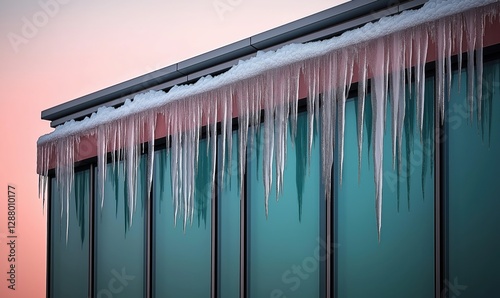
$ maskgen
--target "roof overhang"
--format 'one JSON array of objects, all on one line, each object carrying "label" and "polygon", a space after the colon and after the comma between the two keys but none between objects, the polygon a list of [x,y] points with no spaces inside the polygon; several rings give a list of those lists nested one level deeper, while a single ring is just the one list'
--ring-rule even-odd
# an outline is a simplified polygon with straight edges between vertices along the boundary
[{"label": "roof overhang", "polygon": [[42,111],[41,115],[42,119],[51,121],[51,127],[55,127],[69,120],[79,120],[96,112],[99,107],[104,106],[116,107],[122,105],[127,98],[131,98],[136,94],[149,90],[162,90],[167,91],[175,85],[187,84],[195,81],[204,76],[220,74],[237,64],[239,60],[244,60],[256,55],[259,50],[275,50],[286,44],[309,42],[333,37],[351,29],[358,27],[386,16],[398,13],[404,10],[417,8],[423,5],[428,0],[419,0],[405,1],[396,4],[390,0],[354,0],[284,25],[250,37],[214,50],[129,80]]}]

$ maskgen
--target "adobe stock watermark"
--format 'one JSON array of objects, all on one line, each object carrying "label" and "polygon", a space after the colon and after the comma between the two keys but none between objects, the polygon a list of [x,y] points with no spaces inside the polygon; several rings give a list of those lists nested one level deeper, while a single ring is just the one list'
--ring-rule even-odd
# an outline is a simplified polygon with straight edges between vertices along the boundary
[{"label": "adobe stock watermark", "polygon": [[60,11],[61,5],[64,5],[70,2],[72,0],[39,0],[40,10],[34,13],[30,18],[24,17],[21,19],[22,23],[19,34],[11,31],[6,35],[12,48],[17,54],[19,51],[19,47],[24,44],[28,44],[30,40],[34,39],[38,34],[40,29],[44,27],[49,23],[50,19],[55,17]]},{"label": "adobe stock watermark", "polygon": [[122,293],[129,284],[129,282],[134,280],[136,276],[126,274],[125,268],[121,268],[121,273],[114,269],[111,270],[111,274],[114,276],[109,281],[106,289],[99,290],[96,297],[99,298],[112,298],[116,295]]},{"label": "adobe stock watermark", "polygon": [[318,244],[313,251],[313,255],[305,257],[299,265],[294,264],[281,275],[281,280],[287,287],[285,290],[277,288],[271,291],[269,297],[274,298],[286,298],[285,291],[295,292],[300,288],[302,282],[310,278],[311,274],[319,270],[321,263],[326,261],[328,256],[332,256],[334,247],[335,248],[340,246],[335,243],[330,246],[322,239],[318,236],[317,240]]},{"label": "adobe stock watermark", "polygon": [[220,20],[220,21],[224,21],[226,13],[231,12],[243,2],[243,0],[214,0],[212,3],[214,9],[218,16]]},{"label": "adobe stock watermark", "polygon": [[452,284],[449,279],[444,280],[444,287],[442,291],[442,297],[456,298],[460,296],[468,287],[469,286],[459,284],[458,279],[459,278],[455,277]]}]

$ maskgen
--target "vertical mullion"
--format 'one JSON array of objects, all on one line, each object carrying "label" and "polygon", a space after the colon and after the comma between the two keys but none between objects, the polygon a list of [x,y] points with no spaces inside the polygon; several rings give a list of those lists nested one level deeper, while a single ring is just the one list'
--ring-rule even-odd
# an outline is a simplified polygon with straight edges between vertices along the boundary
[{"label": "vertical mullion", "polygon": [[[441,126],[441,122],[439,109],[440,108],[436,99],[434,102],[434,116],[435,114],[434,125],[435,130],[434,139],[434,157],[435,161],[434,186],[434,264],[435,286],[435,297],[437,298],[441,297],[444,279],[443,272],[443,266],[444,262],[443,255],[443,224],[442,220],[443,204],[443,191],[442,182],[443,168],[442,159],[444,135],[443,127]],[[437,82],[435,82],[435,86],[437,86]],[[437,91],[435,87],[433,91]]]},{"label": "vertical mullion", "polygon": [[247,239],[247,181],[248,161],[248,157],[245,165],[243,189],[240,192],[240,298],[246,298],[247,296]]},{"label": "vertical mullion", "polygon": [[334,257],[333,244],[334,235],[333,228],[334,221],[333,210],[333,198],[334,194],[333,189],[333,182],[332,185],[332,190],[330,198],[326,200],[326,241],[327,245],[326,252],[326,298],[334,298],[334,278],[335,280],[334,271]]},{"label": "vertical mullion", "polygon": [[[151,190],[148,192],[146,187],[147,196],[148,200],[147,201],[146,217],[145,234],[146,238],[145,245],[145,290],[147,298],[152,298],[152,226],[153,196],[154,178],[151,184]],[[152,169],[147,168],[146,176]],[[154,167],[154,163],[149,166]],[[150,182],[146,181],[146,185]],[[153,150],[152,154],[155,154]]]},{"label": "vertical mullion", "polygon": [[[218,233],[218,212],[218,197],[219,185],[222,185],[222,181],[218,181],[220,175],[216,174],[216,179],[214,187],[212,187],[211,203],[211,297],[214,298],[218,297]],[[215,173],[219,173],[218,172],[218,154],[216,154],[215,169]],[[216,148],[213,150],[217,150]]]},{"label": "vertical mullion", "polygon": [[[52,238],[51,225],[52,215],[51,209],[52,207],[52,178],[45,178],[48,180],[47,185],[47,242],[47,249],[46,253],[47,257],[46,268],[46,297],[51,298],[51,280],[52,282],[51,273],[51,264],[52,260],[51,255],[52,244],[51,246]],[[46,194],[41,194],[44,195]]]},{"label": "vertical mullion", "polygon": [[95,190],[94,171],[95,167],[94,164],[91,164],[89,170],[90,171],[89,176],[90,176],[89,183],[89,256],[88,279],[88,293],[90,298],[94,297],[94,286],[95,288],[94,279],[94,264],[95,258],[94,251],[95,245],[94,247],[95,233],[94,219],[95,205]]}]

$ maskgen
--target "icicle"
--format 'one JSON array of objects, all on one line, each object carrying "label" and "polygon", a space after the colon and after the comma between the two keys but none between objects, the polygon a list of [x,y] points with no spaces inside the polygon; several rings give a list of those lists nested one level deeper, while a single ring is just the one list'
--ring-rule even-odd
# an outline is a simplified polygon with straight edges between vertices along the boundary
[{"label": "icicle", "polygon": [[[212,192],[214,191],[216,175],[216,165],[217,161],[216,157],[217,153],[217,106],[218,107],[216,99],[212,97],[209,104],[208,111],[207,135],[208,139],[207,140],[208,144],[207,151],[210,147],[212,151],[211,160],[211,178]],[[208,157],[208,151],[207,154]]]},{"label": "icicle", "polygon": [[286,148],[288,132],[289,99],[288,89],[289,87],[287,83],[289,79],[290,75],[286,68],[281,68],[276,70],[274,77],[278,78],[278,82],[283,82],[274,85],[275,115],[274,119],[275,127],[275,149],[276,177],[276,188],[277,194],[276,199],[279,199],[283,186],[283,180],[286,158]]},{"label": "icicle", "polygon": [[148,193],[147,197],[149,202],[151,203],[151,197],[150,199],[153,177],[154,157],[155,155],[154,150],[155,146],[154,145],[155,139],[156,121],[157,123],[156,113],[153,111],[149,111],[146,116],[145,122],[147,127],[146,126],[146,130],[148,135],[148,157],[147,172],[148,170],[147,177],[147,189]]},{"label": "icicle", "polygon": [[290,72],[289,83],[287,91],[288,93],[288,100],[286,101],[290,103],[290,118],[291,128],[292,144],[294,144],[297,131],[298,104],[299,96],[299,81],[301,69],[299,65],[295,64],[290,66]]},{"label": "icicle", "polygon": [[439,108],[437,112],[441,114],[441,122],[444,118],[444,101],[445,69],[446,41],[446,32],[447,28],[445,26],[446,20],[442,19],[436,23],[437,29],[436,43],[437,47],[437,53],[436,81],[436,97],[437,105]]},{"label": "icicle", "polygon": [[[451,95],[452,77],[452,66],[451,62],[452,50],[453,41],[452,24],[452,20],[448,19],[446,19],[445,27],[446,27],[445,31],[446,49],[446,76],[445,76],[447,84],[446,85],[446,95],[449,99]],[[444,104],[443,107],[443,111],[441,121],[441,125],[445,124],[444,123]]]},{"label": "icicle", "polygon": [[[227,103],[227,115],[226,128],[225,132],[226,134],[227,146],[225,150],[227,150],[227,168],[231,169],[232,165],[232,128],[233,106],[233,89],[230,85],[228,88],[224,88],[224,94],[225,100]],[[231,176],[229,172],[229,177],[227,178],[231,179]]]},{"label": "icicle", "polygon": [[377,227],[378,239],[380,243],[380,238],[382,219],[382,203],[383,193],[382,189],[383,185],[383,143],[384,129],[385,109],[384,100],[387,94],[385,83],[385,77],[387,72],[385,59],[385,48],[384,41],[381,39],[376,42],[375,56],[373,60],[372,97],[373,131],[372,135],[374,148],[373,152],[374,156],[374,174],[376,190],[375,207],[376,211]]},{"label": "icicle", "polygon": [[342,185],[343,161],[344,159],[344,142],[345,120],[345,105],[347,96],[350,86],[352,80],[352,76],[353,60],[349,58],[353,55],[351,52],[344,49],[340,51],[340,57],[338,58],[340,63],[339,68],[342,72],[337,78],[337,89],[338,109],[339,149],[339,185]]},{"label": "icicle", "polygon": [[405,65],[405,47],[404,40],[399,33],[392,36],[391,61],[391,95],[392,117],[392,150],[393,156],[392,160],[393,168],[394,170],[396,163],[396,156],[398,156],[398,165],[401,165],[401,157],[402,135],[405,113],[405,69],[401,66]]},{"label": "icicle", "polygon": [[476,53],[476,87],[477,102],[478,112],[478,121],[481,122],[482,107],[483,95],[482,97],[483,85],[483,40],[485,21],[485,13],[475,14],[476,20],[476,36],[477,40]]},{"label": "icicle", "polygon": [[265,108],[264,113],[264,147],[263,170],[264,183],[265,197],[265,207],[266,219],[268,216],[268,201],[271,187],[272,183],[272,164],[274,152],[274,126],[273,117],[275,108],[274,107],[274,95],[273,90],[274,86],[271,74],[268,74],[266,90],[266,95],[264,105]]},{"label": "icicle", "polygon": [[42,198],[43,206],[45,208],[45,203],[47,199],[48,193],[48,187],[49,179],[48,175],[49,169],[50,158],[52,150],[52,143],[38,145],[37,156],[39,171],[39,182],[38,186],[39,198]]},{"label": "icicle", "polygon": [[125,161],[126,169],[127,195],[129,218],[129,225],[132,226],[133,220],[133,215],[136,209],[137,195],[137,191],[136,187],[137,183],[137,172],[139,164],[139,157],[138,144],[140,144],[139,139],[139,129],[138,120],[134,117],[128,117],[125,119],[126,123],[126,130]]},{"label": "icicle", "polygon": [[459,15],[455,15],[452,20],[453,26],[456,49],[458,60],[458,90],[460,91],[461,86],[462,54],[463,32],[464,29],[463,24],[462,16],[460,13]]},{"label": "icicle", "polygon": [[219,107],[220,106],[222,110],[221,132],[222,144],[221,143],[222,153],[221,163],[222,167],[221,176],[221,181],[224,181],[224,173],[226,158],[226,150],[227,132],[226,134],[228,123],[228,106],[227,99],[222,92],[223,91],[219,91],[218,96],[217,96],[220,103]]},{"label": "icicle", "polygon": [[180,177],[179,173],[180,169],[179,165],[181,158],[180,154],[181,150],[180,145],[180,139],[179,114],[179,103],[177,102],[173,104],[171,109],[173,112],[169,114],[172,116],[172,121],[173,130],[172,128],[171,147],[171,175],[172,193],[172,197],[174,208],[174,225],[176,225],[179,212],[180,197],[179,192],[179,185]]},{"label": "icicle", "polygon": [[414,35],[413,30],[408,30],[403,33],[405,36],[405,51],[406,55],[405,56],[406,62],[407,80],[406,82],[410,88],[409,89],[409,93],[408,97],[411,98],[411,90],[412,78],[413,56],[413,43]]},{"label": "icicle", "polygon": [[238,131],[238,164],[239,176],[240,180],[239,183],[239,187],[240,191],[244,189],[244,177],[246,166],[246,160],[248,136],[249,121],[250,113],[249,100],[250,102],[249,93],[249,88],[251,88],[248,84],[248,82],[242,82],[237,90],[239,90],[238,95],[237,93],[239,114],[238,123],[239,126]]},{"label": "icicle", "polygon": [[427,54],[428,44],[428,40],[427,31],[420,27],[418,27],[415,32],[415,36],[417,52],[416,79],[416,89],[417,111],[417,121],[421,138],[422,136],[423,123],[424,111],[425,89],[425,67]]},{"label": "icicle", "polygon": [[472,122],[473,118],[474,100],[474,52],[476,45],[476,16],[473,11],[464,14],[467,31],[467,80],[468,78],[467,87],[467,100],[469,105],[469,109],[470,121]]},{"label": "icicle", "polygon": [[308,90],[307,110],[308,128],[308,147],[307,160],[309,161],[311,156],[313,140],[314,130],[314,124],[315,118],[317,122],[317,113],[319,112],[317,108],[319,101],[319,81],[320,59],[313,59],[306,62],[304,68],[304,76]]},{"label": "icicle", "polygon": [[336,121],[337,107],[337,93],[333,89],[336,87],[333,82],[337,82],[337,52],[333,52],[326,56],[322,64],[324,65],[321,78],[322,78],[324,91],[322,99],[321,120],[321,147],[322,177],[326,200],[331,200],[331,176],[333,161],[335,142]]},{"label": "icicle", "polygon": [[367,46],[363,45],[358,51],[358,88],[357,121],[358,143],[358,183],[360,183],[361,171],[362,160],[363,138],[364,113],[365,107],[365,101],[367,86]]},{"label": "icicle", "polygon": [[100,126],[97,130],[97,148],[98,170],[98,180],[99,190],[101,201],[100,208],[101,206],[101,211],[104,205],[105,189],[106,172],[107,168],[106,165],[108,134],[106,133],[109,126]]},{"label": "icicle", "polygon": [[70,212],[69,214],[70,197],[74,176],[74,160],[75,142],[77,142],[77,137],[71,136],[57,141],[55,151],[56,149],[56,179],[59,190],[61,205],[60,215],[62,220],[64,210],[66,213],[66,246],[68,242],[69,224]]}]

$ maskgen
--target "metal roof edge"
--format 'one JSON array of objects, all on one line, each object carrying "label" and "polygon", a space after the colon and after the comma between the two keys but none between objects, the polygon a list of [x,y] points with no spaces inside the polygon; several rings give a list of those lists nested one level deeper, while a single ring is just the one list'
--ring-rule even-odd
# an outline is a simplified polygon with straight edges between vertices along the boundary
[{"label": "metal roof edge", "polygon": [[423,5],[428,0],[414,0],[401,3],[390,0],[353,0],[267,31],[255,35],[166,67],[92,93],[47,109],[41,112],[41,119],[52,121],[50,126],[54,127],[72,119],[81,119],[96,111],[101,106],[118,106],[133,95],[150,89],[159,90],[165,90],[176,84],[182,84],[194,81],[205,75],[220,73],[228,69],[242,59],[248,58],[255,55],[257,51],[273,49],[294,42],[306,42],[334,36],[352,28],[388,15]]}]

